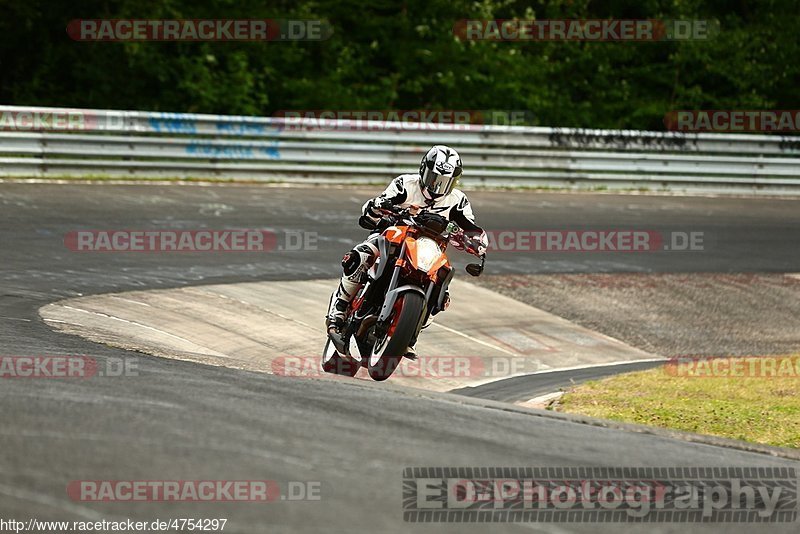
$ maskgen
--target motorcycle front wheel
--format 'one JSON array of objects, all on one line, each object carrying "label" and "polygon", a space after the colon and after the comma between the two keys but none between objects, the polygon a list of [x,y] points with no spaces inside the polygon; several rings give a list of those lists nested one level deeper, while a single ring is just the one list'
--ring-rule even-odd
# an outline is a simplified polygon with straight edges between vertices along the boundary
[{"label": "motorcycle front wheel", "polygon": [[395,370],[402,360],[408,346],[416,333],[424,308],[424,298],[416,292],[407,292],[398,297],[393,313],[389,318],[390,323],[385,335],[376,341],[368,360],[368,372],[371,378],[377,381],[386,380]]}]

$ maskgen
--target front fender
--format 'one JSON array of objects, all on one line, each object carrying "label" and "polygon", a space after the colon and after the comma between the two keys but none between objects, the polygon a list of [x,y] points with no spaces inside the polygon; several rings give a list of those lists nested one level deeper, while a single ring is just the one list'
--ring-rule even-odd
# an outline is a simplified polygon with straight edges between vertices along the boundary
[{"label": "front fender", "polygon": [[426,297],[425,292],[419,287],[411,285],[404,285],[387,292],[377,321],[383,321],[387,320],[395,304],[398,297],[402,294],[408,292],[417,292],[425,299]]}]

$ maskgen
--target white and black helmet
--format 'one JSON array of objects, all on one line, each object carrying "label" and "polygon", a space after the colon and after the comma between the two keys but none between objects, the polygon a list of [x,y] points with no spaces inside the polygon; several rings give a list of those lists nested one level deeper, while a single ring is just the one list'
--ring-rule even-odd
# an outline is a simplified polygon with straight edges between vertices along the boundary
[{"label": "white and black helmet", "polygon": [[449,194],[453,189],[458,178],[462,173],[462,163],[459,154],[452,148],[442,145],[435,145],[423,156],[420,167],[420,184],[426,197],[433,199]]}]

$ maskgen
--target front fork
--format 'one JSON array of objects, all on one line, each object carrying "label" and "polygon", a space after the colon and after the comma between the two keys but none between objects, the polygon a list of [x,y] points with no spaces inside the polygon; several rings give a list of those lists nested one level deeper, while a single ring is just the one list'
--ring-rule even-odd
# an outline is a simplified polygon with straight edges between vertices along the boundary
[{"label": "front fork", "polygon": [[[431,301],[433,293],[437,285],[435,281],[430,282],[425,290],[413,285],[405,285],[398,287],[400,272],[404,265],[398,260],[394,266],[391,279],[387,288],[386,295],[377,320],[375,334],[379,340],[385,335],[392,311],[400,295],[407,292],[417,292],[423,296],[426,310],[421,316],[414,336],[411,341],[411,345],[415,344],[418,334],[430,315],[432,310],[428,305]],[[451,270],[443,282],[436,306],[441,309],[447,287],[452,277],[453,271]],[[405,241],[401,248],[398,258],[402,260],[405,256],[406,246]]]}]

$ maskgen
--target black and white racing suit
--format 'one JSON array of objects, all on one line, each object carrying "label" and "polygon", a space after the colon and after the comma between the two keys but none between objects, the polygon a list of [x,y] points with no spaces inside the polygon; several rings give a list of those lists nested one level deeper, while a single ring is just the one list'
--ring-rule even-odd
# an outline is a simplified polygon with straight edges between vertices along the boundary
[{"label": "black and white racing suit", "polygon": [[[425,196],[421,187],[419,174],[403,174],[394,179],[382,194],[366,202],[362,208],[362,214],[376,223],[382,218],[376,208],[387,200],[400,209],[424,210],[441,215],[459,226],[467,236],[474,236],[484,251],[488,243],[487,237],[482,228],[475,224],[472,210],[469,200],[463,192],[457,189],[442,197],[432,200]],[[337,289],[332,296],[328,316],[329,323],[344,318],[350,302],[366,281],[366,273],[375,262],[378,255],[378,249],[375,243],[381,234],[376,232],[348,252],[342,260],[343,274]]]}]

